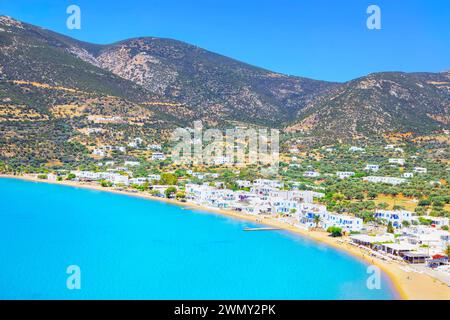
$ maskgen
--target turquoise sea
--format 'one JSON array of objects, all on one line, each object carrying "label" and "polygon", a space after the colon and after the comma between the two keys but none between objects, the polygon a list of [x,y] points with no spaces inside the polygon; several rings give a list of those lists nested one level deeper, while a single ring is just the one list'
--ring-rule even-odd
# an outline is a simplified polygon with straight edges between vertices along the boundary
[{"label": "turquoise sea", "polygon": [[[133,197],[77,188],[9,179],[0,179],[0,299],[393,299],[398,298],[387,277],[382,277],[381,290],[370,290],[366,288],[367,265],[345,253],[285,231],[265,232],[244,232],[243,228],[257,225],[211,213],[186,210],[178,206]],[[66,268],[71,265],[79,266],[81,290],[68,290]]]}]

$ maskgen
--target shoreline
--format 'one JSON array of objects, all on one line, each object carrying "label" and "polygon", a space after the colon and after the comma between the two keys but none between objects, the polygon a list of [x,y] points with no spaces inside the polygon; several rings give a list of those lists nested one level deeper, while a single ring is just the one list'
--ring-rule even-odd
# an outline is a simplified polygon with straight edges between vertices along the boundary
[{"label": "shoreline", "polygon": [[131,192],[127,190],[117,190],[113,188],[106,188],[91,183],[87,183],[70,181],[52,181],[40,179],[32,176],[18,175],[10,175],[0,174],[0,178],[5,178],[16,179],[34,182],[67,186],[125,195],[150,200],[163,202],[183,207],[187,210],[196,210],[218,214],[267,226],[281,229],[320,243],[327,245],[351,255],[366,264],[372,264],[378,266],[385,274],[389,279],[394,290],[399,299],[404,300],[450,300],[450,287],[438,280],[424,273],[408,272],[400,267],[409,265],[398,262],[390,262],[384,261],[375,257],[368,256],[366,252],[358,248],[345,243],[339,242],[339,238],[330,238],[327,232],[313,231],[309,231],[275,219],[270,217],[248,215],[239,212],[202,206],[191,202],[181,202],[176,200],[157,197],[141,192]]}]

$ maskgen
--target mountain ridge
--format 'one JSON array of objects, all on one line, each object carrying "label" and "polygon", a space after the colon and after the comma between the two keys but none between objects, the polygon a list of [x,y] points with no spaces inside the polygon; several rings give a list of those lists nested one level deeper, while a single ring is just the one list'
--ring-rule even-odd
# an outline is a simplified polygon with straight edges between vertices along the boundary
[{"label": "mountain ridge", "polygon": [[[25,149],[41,158],[62,154],[72,160],[77,157],[65,148],[67,141],[87,146],[104,143],[123,143],[134,136],[143,136],[149,139],[167,137],[169,132],[178,126],[192,126],[193,121],[202,120],[205,126],[223,128],[237,125],[282,128],[289,134],[298,134],[309,143],[319,142],[365,140],[391,132],[413,132],[423,134],[449,128],[450,73],[413,73],[391,72],[375,73],[342,83],[329,82],[281,74],[232,59],[181,41],[166,38],[142,37],[128,39],[109,44],[94,44],[74,39],[58,33],[0,15],[0,130],[3,147],[1,154],[17,154],[14,145],[23,145]],[[104,129],[103,135],[93,138],[82,133],[88,126]],[[32,150],[36,139],[42,139],[43,150]],[[42,132],[49,128],[58,134],[52,135]]]}]

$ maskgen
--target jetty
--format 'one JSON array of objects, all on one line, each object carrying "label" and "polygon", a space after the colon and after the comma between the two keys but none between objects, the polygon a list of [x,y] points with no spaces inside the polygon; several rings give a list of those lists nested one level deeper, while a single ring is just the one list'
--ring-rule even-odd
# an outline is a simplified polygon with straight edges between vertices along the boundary
[{"label": "jetty", "polygon": [[244,228],[243,230],[248,232],[252,231],[250,232],[257,231],[270,231],[281,230],[280,228],[268,227],[263,227],[261,228]]}]

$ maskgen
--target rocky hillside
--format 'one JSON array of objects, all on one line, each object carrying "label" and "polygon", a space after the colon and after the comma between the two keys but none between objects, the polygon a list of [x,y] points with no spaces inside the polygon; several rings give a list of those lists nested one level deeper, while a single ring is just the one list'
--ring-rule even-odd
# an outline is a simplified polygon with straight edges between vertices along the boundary
[{"label": "rocky hillside", "polygon": [[309,139],[331,142],[338,138],[344,141],[351,141],[357,139],[367,139],[393,132],[422,134],[449,127],[450,121],[450,76],[448,72],[439,74],[429,73],[410,73],[391,72],[372,74],[349,82],[335,88],[326,94],[316,97],[297,113],[298,120],[287,128],[287,132],[301,132]]},{"label": "rocky hillside", "polygon": [[332,83],[282,75],[245,64],[182,42],[168,39],[150,38],[139,38],[103,46],[81,42],[7,17],[1,17],[0,24],[4,31],[0,33],[0,63],[3,67],[2,78],[6,80],[24,80],[79,89],[85,91],[117,96],[149,106],[155,110],[187,124],[193,120],[201,119],[211,125],[218,126],[237,121],[272,126],[279,126],[291,119],[307,102],[317,95],[334,86]]}]

